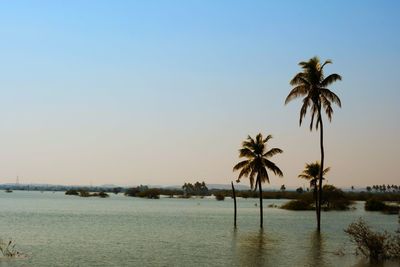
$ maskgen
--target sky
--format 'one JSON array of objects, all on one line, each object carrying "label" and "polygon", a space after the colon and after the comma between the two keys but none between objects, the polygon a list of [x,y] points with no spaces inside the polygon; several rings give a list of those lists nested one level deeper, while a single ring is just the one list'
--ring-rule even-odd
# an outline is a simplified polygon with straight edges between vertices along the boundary
[{"label": "sky", "polygon": [[[291,88],[289,81],[300,70],[298,63],[318,55],[322,60],[331,59],[334,63],[325,67],[325,73],[340,73],[344,79],[330,87],[342,99],[342,108],[335,107],[333,122],[328,123],[325,116],[325,132],[326,165],[331,167],[327,182],[340,186],[362,186],[378,184],[399,184],[400,116],[400,77],[399,73],[400,51],[400,1],[384,1],[286,1],[184,0],[114,1],[0,1],[0,183],[15,182],[18,175],[21,183],[77,184],[158,185],[180,185],[186,182],[204,181],[208,183],[228,184],[238,176],[231,169],[239,161],[238,150],[246,135],[272,134],[271,147],[278,147],[285,151],[272,159],[284,172],[284,178],[271,176],[271,186],[305,186],[306,182],[297,178],[305,164],[319,159],[319,134],[308,130],[308,119],[302,127],[298,125],[300,100],[284,105],[284,101]],[[240,184],[249,184],[244,178]]]}]

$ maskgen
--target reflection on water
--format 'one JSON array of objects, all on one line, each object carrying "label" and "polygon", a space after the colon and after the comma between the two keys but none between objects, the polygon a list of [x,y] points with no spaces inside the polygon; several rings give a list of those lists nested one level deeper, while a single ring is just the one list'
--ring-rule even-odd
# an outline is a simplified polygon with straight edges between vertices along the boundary
[{"label": "reflection on water", "polygon": [[399,267],[400,265],[400,264],[398,261],[394,261],[390,260],[381,262],[370,262],[366,259],[363,259],[358,262],[358,263],[351,267]]},{"label": "reflection on water", "polygon": [[323,251],[324,247],[324,239],[323,234],[317,231],[313,231],[309,239],[310,243],[310,247],[307,259],[308,263],[306,266],[314,267],[325,266],[327,265],[324,259],[325,252]]},{"label": "reflection on water", "polygon": [[267,233],[262,229],[261,229],[256,232],[243,234],[239,239],[237,231],[234,232],[233,242],[237,244],[236,246],[236,250],[234,254],[234,258],[236,259],[235,263],[240,266],[272,266],[274,265],[269,265],[270,261],[269,261],[271,253],[273,253],[274,244],[277,241],[269,238]]}]

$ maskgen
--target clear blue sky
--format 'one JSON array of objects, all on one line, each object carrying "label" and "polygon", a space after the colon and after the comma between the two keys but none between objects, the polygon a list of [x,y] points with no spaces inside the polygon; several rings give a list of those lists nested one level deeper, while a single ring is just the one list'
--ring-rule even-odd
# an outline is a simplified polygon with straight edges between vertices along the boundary
[{"label": "clear blue sky", "polygon": [[399,120],[400,77],[399,73],[400,51],[400,1],[168,1],[0,1],[0,182],[14,182],[17,174],[24,183],[35,182],[73,184],[182,184],[186,181],[204,180],[208,183],[227,183],[236,178],[231,168],[238,160],[237,150],[245,137],[260,132],[274,134],[271,144],[286,151],[275,159],[286,176],[282,179],[271,177],[272,185],[304,185],[296,177],[306,163],[319,159],[318,136],[305,126],[298,128],[299,101],[284,107],[283,102],[290,89],[289,80],[299,70],[297,63],[316,55],[334,62],[325,71],[341,73],[344,80],[331,88],[342,98],[343,109],[335,109],[334,121],[326,128],[326,161],[333,168],[327,181],[342,186],[399,182],[400,125]]}]

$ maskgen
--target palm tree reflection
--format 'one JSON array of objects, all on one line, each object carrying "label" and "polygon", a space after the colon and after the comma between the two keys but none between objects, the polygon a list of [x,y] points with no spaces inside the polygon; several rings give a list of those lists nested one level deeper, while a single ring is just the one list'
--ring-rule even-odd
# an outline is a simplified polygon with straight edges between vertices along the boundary
[{"label": "palm tree reflection", "polygon": [[313,232],[310,237],[310,242],[311,242],[309,255],[307,258],[308,262],[307,266],[313,267],[315,266],[316,267],[325,266],[326,264],[324,257],[324,241],[323,234],[317,231]]},{"label": "palm tree reflection", "polygon": [[235,233],[234,236],[234,243],[238,242],[235,250],[234,255],[235,261],[233,265],[240,266],[268,266],[268,256],[272,247],[273,247],[272,242],[267,236],[263,229],[261,229],[257,232],[249,235],[247,234],[239,238]]}]

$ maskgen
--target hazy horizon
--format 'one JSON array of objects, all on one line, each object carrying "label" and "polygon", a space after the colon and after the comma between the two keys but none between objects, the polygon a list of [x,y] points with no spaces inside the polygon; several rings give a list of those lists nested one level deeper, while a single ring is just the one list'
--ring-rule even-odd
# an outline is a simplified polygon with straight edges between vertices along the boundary
[{"label": "hazy horizon", "polygon": [[[71,184],[119,184],[123,185],[152,184],[179,185],[185,182],[205,181],[210,184],[228,184],[238,176],[231,169],[239,161],[238,150],[246,135],[272,134],[271,146],[283,149],[284,153],[272,159],[284,171],[284,178],[271,177],[271,185],[301,186],[308,183],[297,178],[306,163],[320,160],[318,131],[309,132],[309,118],[299,127],[300,99],[285,106],[284,101],[291,88],[289,81],[299,70],[298,62],[317,56],[322,60],[332,59],[334,63],[325,68],[326,73],[340,73],[344,79],[330,88],[342,99],[343,108],[335,107],[332,124],[324,117],[326,165],[331,167],[327,182],[340,186],[362,186],[378,184],[398,184],[398,173],[400,142],[399,106],[396,102],[400,97],[398,68],[400,40],[398,33],[400,3],[392,1],[338,1],[333,2],[311,1],[304,2],[282,1],[271,3],[259,1],[137,1],[75,1],[61,2],[9,1],[0,3],[1,63],[0,106],[0,183],[14,183],[19,175],[21,183]],[[240,184],[249,185],[244,178]]]}]

